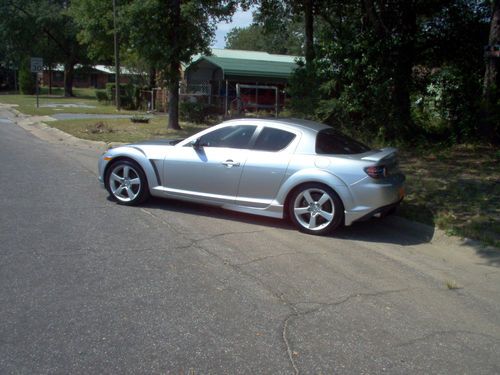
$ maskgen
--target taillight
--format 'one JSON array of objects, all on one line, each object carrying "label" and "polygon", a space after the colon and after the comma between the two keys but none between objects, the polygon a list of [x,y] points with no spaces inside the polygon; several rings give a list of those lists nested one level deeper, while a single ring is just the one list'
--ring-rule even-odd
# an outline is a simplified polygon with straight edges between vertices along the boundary
[{"label": "taillight", "polygon": [[371,177],[376,179],[384,177],[388,176],[387,175],[387,168],[384,166],[372,166],[364,168],[364,171]]}]

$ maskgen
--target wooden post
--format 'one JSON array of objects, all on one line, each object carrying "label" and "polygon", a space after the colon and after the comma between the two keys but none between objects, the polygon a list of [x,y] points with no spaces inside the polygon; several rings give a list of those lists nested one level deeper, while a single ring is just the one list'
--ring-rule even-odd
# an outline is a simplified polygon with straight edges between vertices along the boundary
[{"label": "wooden post", "polygon": [[228,114],[228,92],[229,88],[228,81],[226,78],[226,84],[225,101],[225,116],[229,115]]}]

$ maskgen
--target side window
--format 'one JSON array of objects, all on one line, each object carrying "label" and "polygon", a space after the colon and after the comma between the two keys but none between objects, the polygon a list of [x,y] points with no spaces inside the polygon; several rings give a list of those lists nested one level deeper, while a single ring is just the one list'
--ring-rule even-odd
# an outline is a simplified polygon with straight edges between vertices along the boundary
[{"label": "side window", "polygon": [[338,154],[342,155],[357,154],[363,153],[369,151],[369,147],[333,129],[325,129],[327,130],[322,130],[317,134],[316,145],[316,154]]},{"label": "side window", "polygon": [[206,134],[200,138],[200,145],[207,147],[215,147],[238,148],[247,148],[250,140],[257,126],[238,125],[240,126],[230,126],[219,129]]},{"label": "side window", "polygon": [[283,149],[288,146],[295,137],[295,134],[290,132],[278,129],[266,127],[260,132],[253,149],[257,150],[268,151],[278,151]]}]

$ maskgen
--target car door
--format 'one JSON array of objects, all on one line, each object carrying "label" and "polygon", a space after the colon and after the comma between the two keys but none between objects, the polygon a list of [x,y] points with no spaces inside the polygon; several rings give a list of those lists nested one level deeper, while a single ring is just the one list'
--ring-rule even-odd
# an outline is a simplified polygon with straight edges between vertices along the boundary
[{"label": "car door", "polygon": [[246,161],[249,143],[257,126],[243,125],[221,127],[203,135],[197,140],[196,145],[186,145],[175,148],[165,156],[163,174],[163,184],[167,195],[188,198],[199,201],[218,203],[233,203],[236,197],[243,167]]},{"label": "car door", "polygon": [[240,183],[236,204],[241,205],[262,208],[267,207],[274,199],[285,177],[288,166],[293,152],[298,141],[299,134],[291,131],[270,127],[264,127],[257,135],[256,140],[247,154],[247,160],[244,167]]}]

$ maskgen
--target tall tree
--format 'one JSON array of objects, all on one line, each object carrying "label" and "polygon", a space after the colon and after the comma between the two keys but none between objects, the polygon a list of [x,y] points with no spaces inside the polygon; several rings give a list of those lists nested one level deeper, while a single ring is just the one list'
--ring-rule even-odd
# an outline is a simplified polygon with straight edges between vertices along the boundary
[{"label": "tall tree", "polygon": [[[77,30],[72,19],[68,14],[68,8],[70,1],[66,0],[1,0],[0,7],[2,16],[0,20],[0,29],[4,30],[6,39],[16,50],[16,54],[25,54],[26,58],[31,54],[50,55],[50,60],[56,58],[64,64],[65,80],[65,96],[73,96],[72,88],[74,75],[74,68],[77,63],[86,61],[86,51],[79,44],[76,38]],[[19,29],[32,31],[30,39],[22,38],[16,41],[16,36],[20,33]]]},{"label": "tall tree", "polygon": [[483,87],[483,96],[486,106],[488,119],[484,131],[484,136],[489,137],[492,141],[496,143],[500,142],[500,134],[497,133],[500,128],[498,123],[500,116],[500,85],[500,0],[493,0],[491,6],[491,17],[488,47],[486,54],[486,66]]},{"label": "tall tree", "polygon": [[302,21],[304,29],[304,54],[307,66],[312,64],[315,57],[314,40],[314,19],[315,15],[321,8],[323,0],[294,0],[290,1],[280,0],[254,0],[253,3],[259,5],[258,11],[255,18],[257,22],[264,25],[268,32],[282,33],[286,31],[288,25],[294,22]]},{"label": "tall tree", "polygon": [[[169,90],[169,113],[168,128],[179,129],[178,112],[180,67],[182,62],[188,62],[194,54],[202,52],[208,53],[208,47],[215,34],[216,25],[219,21],[229,19],[236,9],[238,1],[234,0],[170,0],[166,2],[161,0],[119,0],[120,31],[122,48],[126,49],[143,58],[151,68],[157,71],[161,75]],[[79,25],[82,29],[79,35],[80,40],[90,45],[90,50],[97,55],[103,56],[107,45],[111,40],[110,35],[112,28],[109,21],[109,6],[97,0],[74,0],[74,18],[80,17]],[[93,18],[97,8],[104,10],[102,22]]]},{"label": "tall tree", "polygon": [[232,29],[227,35],[225,48],[232,49],[263,51],[270,53],[302,56],[303,33],[304,29],[302,22],[294,22],[286,25],[286,31],[278,33],[271,32],[267,32],[262,25],[254,24],[243,28],[237,27]]},{"label": "tall tree", "polygon": [[363,0],[363,13],[365,24],[369,27],[374,41],[381,41],[380,65],[385,67],[388,74],[387,78],[393,81],[390,96],[392,104],[391,110],[393,119],[387,129],[388,138],[395,138],[397,134],[408,132],[411,125],[410,102],[410,91],[412,79],[412,72],[415,56],[415,40],[417,29],[417,21],[416,0]]},{"label": "tall tree", "polygon": [[500,30],[500,0],[493,0],[491,6],[491,16],[489,37],[488,44],[488,48],[486,54],[486,65],[484,81],[484,95],[487,102],[494,103],[499,99],[500,77]]}]

